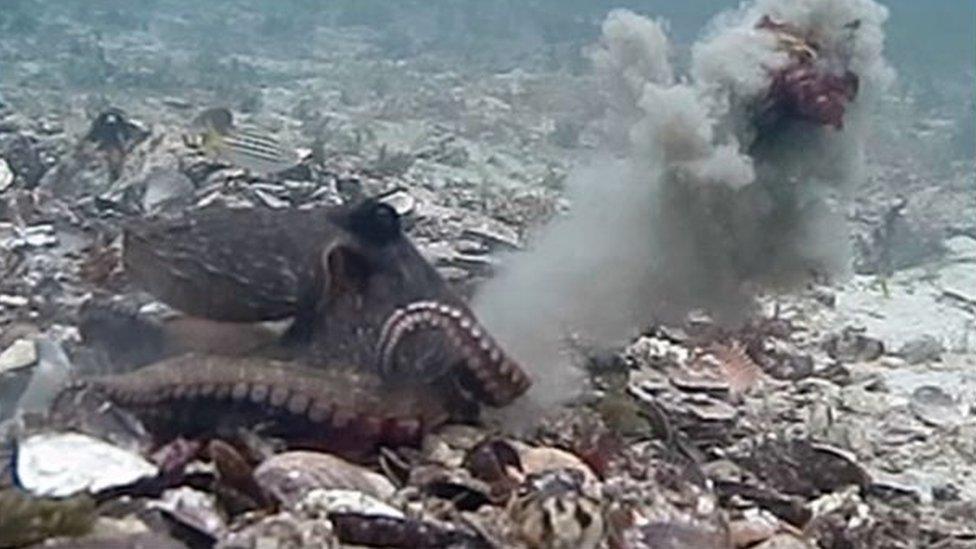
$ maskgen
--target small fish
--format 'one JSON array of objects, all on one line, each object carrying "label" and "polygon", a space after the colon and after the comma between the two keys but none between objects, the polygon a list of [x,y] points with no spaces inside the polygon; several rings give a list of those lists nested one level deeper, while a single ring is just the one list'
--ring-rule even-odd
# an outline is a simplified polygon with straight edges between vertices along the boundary
[{"label": "small fish", "polygon": [[195,119],[193,124],[200,132],[196,144],[206,155],[213,159],[258,173],[268,175],[280,172],[296,165],[300,161],[296,152],[283,146],[276,138],[260,128],[235,125],[230,111],[223,108],[207,109]]}]

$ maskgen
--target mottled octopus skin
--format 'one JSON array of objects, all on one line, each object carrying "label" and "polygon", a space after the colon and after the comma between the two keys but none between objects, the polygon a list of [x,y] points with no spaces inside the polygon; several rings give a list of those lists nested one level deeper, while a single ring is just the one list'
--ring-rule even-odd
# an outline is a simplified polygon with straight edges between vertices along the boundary
[{"label": "mottled octopus skin", "polygon": [[275,360],[188,354],[161,361],[130,373],[90,378],[79,384],[104,394],[111,400],[156,424],[155,432],[172,431],[164,434],[197,436],[211,434],[222,426],[229,428],[264,424],[270,434],[313,447],[348,446],[363,447],[416,445],[427,430],[448,420],[448,413],[442,402],[432,398],[429,391],[410,386],[395,388],[382,385],[377,378],[349,368],[313,369]]},{"label": "mottled octopus skin", "polygon": [[191,315],[218,321],[249,322],[281,319],[299,314],[312,305],[320,289],[319,254],[332,243],[343,240],[379,247],[398,241],[413,248],[403,237],[396,211],[374,200],[365,200],[350,205],[299,209],[278,209],[209,207],[178,216],[143,219],[126,224],[123,237],[123,262],[127,273],[148,291],[169,305]]},{"label": "mottled octopus skin", "polygon": [[220,321],[247,322],[282,319],[296,314],[315,284],[315,257],[327,242],[339,235],[332,209],[323,208],[282,211],[277,210],[210,208],[177,218],[140,220],[125,227],[123,247],[123,261],[127,273],[148,291],[166,303],[191,315]]},{"label": "mottled octopus skin", "polygon": [[[365,249],[391,246],[401,252],[382,256],[381,260],[414,267],[403,274],[421,289],[421,296],[392,311],[377,341],[358,341],[353,336],[310,346],[307,358],[311,363],[323,357],[357,361],[365,369],[377,368],[385,380],[405,381],[404,377],[390,367],[400,342],[418,329],[439,330],[464,360],[457,372],[477,399],[495,407],[506,405],[526,391],[531,382],[518,365],[507,356],[402,233],[396,213],[384,205],[368,200],[348,206],[283,211],[278,210],[210,208],[169,219],[142,220],[129,225],[125,230],[124,257],[126,272],[140,285],[162,301],[190,315],[218,321],[249,322],[297,316],[289,333],[311,332],[309,336],[316,343],[320,334],[357,325],[369,311],[322,309],[321,253],[335,242],[354,242]],[[361,350],[375,346],[375,360]],[[405,296],[396,293],[383,297],[390,302]],[[348,343],[355,348],[344,350],[340,346]]]},{"label": "mottled octopus skin", "polygon": [[[128,275],[160,300],[192,316],[216,321],[241,323],[295,317],[288,334],[308,334],[308,338],[289,338],[286,355],[298,362],[273,361],[265,348],[260,356],[185,355],[164,360],[129,374],[95,379],[88,383],[122,405],[140,413],[156,434],[200,434],[223,428],[225,423],[272,424],[272,433],[291,439],[317,438],[343,442],[355,440],[368,445],[417,443],[425,430],[451,418],[472,417],[473,401],[504,407],[527,390],[531,381],[488,335],[464,304],[403,234],[395,210],[370,199],[347,206],[300,210],[204,209],[173,218],[141,220],[126,227],[122,257]],[[407,340],[411,350],[434,350],[435,361],[416,360],[400,346]],[[412,333],[427,329],[442,337],[432,346]],[[202,345],[165,345],[166,349],[206,350]],[[334,369],[335,361],[351,361],[356,367]],[[215,337],[202,334],[205,345]]]}]

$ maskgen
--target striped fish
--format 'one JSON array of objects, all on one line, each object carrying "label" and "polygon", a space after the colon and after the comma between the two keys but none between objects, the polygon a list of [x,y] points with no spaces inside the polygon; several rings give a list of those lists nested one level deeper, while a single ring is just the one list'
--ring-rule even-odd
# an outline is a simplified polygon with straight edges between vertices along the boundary
[{"label": "striped fish", "polygon": [[261,174],[268,175],[280,172],[296,165],[299,159],[295,151],[284,146],[272,135],[262,129],[251,126],[234,126],[229,112],[225,109],[210,109],[203,113],[194,121],[194,125],[201,129],[203,133],[199,136],[198,145],[207,156],[214,160],[249,170]]}]

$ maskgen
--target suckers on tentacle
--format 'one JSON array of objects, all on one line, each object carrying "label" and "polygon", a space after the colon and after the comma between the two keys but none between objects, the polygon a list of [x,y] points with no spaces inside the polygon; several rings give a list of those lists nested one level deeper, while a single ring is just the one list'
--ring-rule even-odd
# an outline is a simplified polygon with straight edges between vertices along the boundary
[{"label": "suckers on tentacle", "polygon": [[527,391],[531,382],[522,369],[502,351],[500,347],[477,322],[471,315],[456,307],[432,301],[417,301],[397,310],[385,322],[378,339],[377,354],[381,375],[388,375],[393,368],[397,347],[406,336],[420,329],[429,328],[443,331],[450,344],[462,354],[464,367],[476,385],[475,389],[483,400],[493,406],[505,406]]},{"label": "suckers on tentacle", "polygon": [[374,376],[346,368],[324,370],[307,368],[276,360],[187,354],[165,360],[130,373],[92,378],[77,384],[103,393],[116,403],[144,417],[165,416],[161,424],[167,429],[195,434],[211,432],[223,423],[245,422],[277,424],[273,433],[306,444],[319,440],[326,446],[349,439],[366,446],[417,444],[426,431],[446,421],[450,415],[444,402],[432,398],[417,386],[389,387]]}]

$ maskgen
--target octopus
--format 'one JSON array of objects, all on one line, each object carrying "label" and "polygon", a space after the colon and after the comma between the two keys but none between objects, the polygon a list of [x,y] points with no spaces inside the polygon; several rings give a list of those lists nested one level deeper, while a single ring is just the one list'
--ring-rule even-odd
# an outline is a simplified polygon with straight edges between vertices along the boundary
[{"label": "octopus", "polygon": [[[131,372],[85,378],[74,387],[95,390],[121,406],[136,412],[158,437],[201,436],[230,429],[231,425],[261,423],[294,446],[361,451],[383,445],[416,444],[427,430],[450,420],[475,419],[481,405],[500,407],[509,404],[529,389],[530,379],[478,322],[474,314],[405,236],[397,213],[389,205],[367,199],[345,206],[286,211],[207,208],[170,218],[140,219],[124,227],[122,263],[131,282],[185,315],[166,321],[151,320],[135,312],[95,303],[82,308],[81,336],[116,365],[141,367]],[[284,333],[270,331],[261,322],[293,319]]]}]

